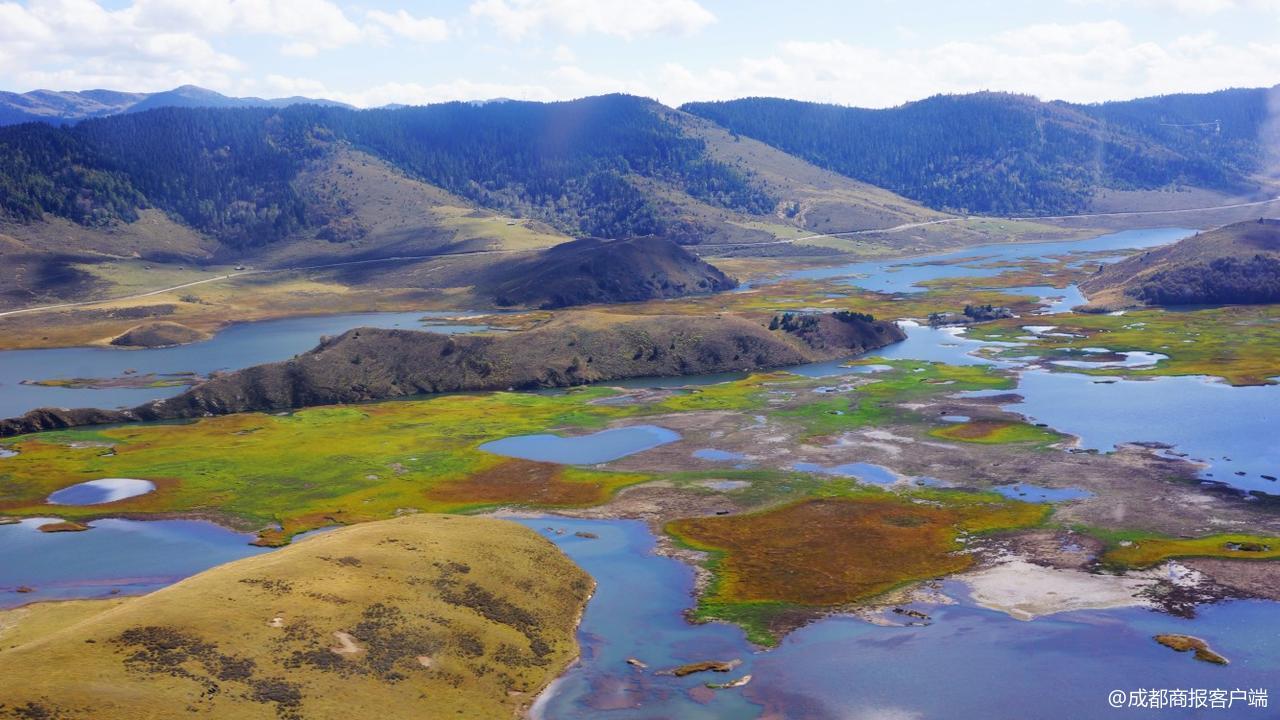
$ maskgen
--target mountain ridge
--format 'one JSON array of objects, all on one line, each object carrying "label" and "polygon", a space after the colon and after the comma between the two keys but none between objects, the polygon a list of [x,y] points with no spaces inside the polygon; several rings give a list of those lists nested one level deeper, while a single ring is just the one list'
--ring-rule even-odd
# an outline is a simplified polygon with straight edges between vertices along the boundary
[{"label": "mountain ridge", "polygon": [[1153,97],[1089,105],[1041,101],[1031,96],[994,92],[934,96],[892,108],[868,109],[773,98],[758,98],[682,104],[681,109],[719,124],[734,133],[760,140],[829,170],[897,192],[933,208],[962,213],[1047,215],[1083,211],[1099,189],[1148,190],[1180,186],[1206,188],[1237,195],[1259,190],[1259,174],[1279,177],[1266,154],[1280,128],[1269,107],[1280,94],[1278,86]]},{"label": "mountain ridge", "polygon": [[56,125],[71,124],[83,120],[130,112],[140,112],[161,107],[282,107],[298,104],[311,104],[355,109],[351,105],[327,99],[296,96],[278,98],[242,97],[230,96],[193,85],[184,85],[170,90],[147,93],[140,93],[99,89],[80,91],[62,91],[39,89],[21,93],[0,91],[0,126],[34,122],[43,122]]}]

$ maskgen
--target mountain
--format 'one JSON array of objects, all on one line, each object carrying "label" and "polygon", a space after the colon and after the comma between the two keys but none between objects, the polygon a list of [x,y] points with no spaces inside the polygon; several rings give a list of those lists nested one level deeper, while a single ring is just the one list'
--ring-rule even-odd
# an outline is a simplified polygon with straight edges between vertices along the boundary
[{"label": "mountain", "polygon": [[[354,165],[379,164],[387,181],[402,187],[416,182],[424,193],[543,223],[569,235],[609,237],[664,236],[685,244],[774,240],[762,224],[788,229],[804,225],[808,215],[798,210],[817,198],[851,208],[868,207],[857,219],[860,226],[882,227],[937,215],[904,199],[822,171],[764,145],[750,148],[762,168],[787,168],[774,177],[811,177],[822,187],[793,180],[774,182],[744,161],[739,149],[712,136],[701,121],[640,97],[611,95],[557,103],[456,103],[389,110],[352,110],[303,104],[280,108],[164,108],[85,121],[68,128],[31,124],[0,129],[0,212],[21,224],[61,217],[85,227],[112,227],[135,222],[145,209],[156,209],[236,253],[256,251],[285,239],[315,237],[335,242],[376,241],[360,210],[370,186],[355,186],[328,169],[355,156]],[[437,204],[424,195],[418,206]]]},{"label": "mountain", "polygon": [[1006,215],[1071,213],[1085,210],[1100,190],[1134,191],[1189,187],[1235,195],[1257,191],[1257,174],[1275,170],[1266,166],[1265,150],[1273,127],[1268,98],[1280,92],[1280,86],[1270,89],[1244,89],[1197,95],[1177,95],[1092,105],[1040,101],[1032,97],[999,93],[942,95],[888,109],[874,110],[769,98],[686,104],[680,109],[712,121],[739,135],[755,138],[826,169],[897,192],[937,209]]},{"label": "mountain", "polygon": [[790,315],[768,326],[756,319],[726,314],[713,316],[625,316],[612,313],[576,312],[530,330],[479,335],[449,335],[418,331],[359,328],[321,342],[319,346],[290,360],[219,375],[179,395],[123,411],[43,408],[0,423],[0,437],[62,427],[144,420],[172,419],[396,398],[425,393],[562,387],[639,377],[692,375],[757,370],[847,357],[901,341],[906,336],[896,324],[853,313]]},{"label": "mountain", "polygon": [[1167,305],[1244,304],[1280,302],[1280,219],[1261,219],[1229,225],[1192,236],[1174,244],[1136,254],[1120,262],[1102,267],[1097,274],[1079,285],[1089,300],[1089,309],[1110,310],[1143,305]]},{"label": "mountain", "polygon": [[239,107],[284,107],[297,104],[310,104],[350,108],[351,106],[330,100],[295,97],[268,99],[253,97],[233,97],[188,84],[172,90],[153,93],[132,93],[107,90],[65,91],[36,90],[25,93],[0,92],[0,126],[30,122],[44,122],[56,125],[76,123],[81,120],[164,107],[201,107],[216,108]]},{"label": "mountain", "polygon": [[646,237],[617,240],[581,239],[561,244],[539,252],[531,257],[500,263],[493,267],[481,284],[483,291],[492,296],[498,306],[519,306],[549,309],[593,303],[617,303],[715,292],[735,288],[737,281],[665,238]]}]

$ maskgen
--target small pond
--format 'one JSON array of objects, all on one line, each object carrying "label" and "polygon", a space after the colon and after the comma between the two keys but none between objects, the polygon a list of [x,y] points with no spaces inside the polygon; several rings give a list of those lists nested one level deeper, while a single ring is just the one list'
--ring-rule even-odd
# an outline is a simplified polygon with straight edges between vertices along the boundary
[{"label": "small pond", "polygon": [[1094,496],[1091,492],[1077,488],[1049,488],[1023,483],[1009,485],[1003,485],[995,487],[995,491],[1009,498],[1026,502],[1041,503],[1049,503],[1064,502],[1088,498]]},{"label": "small pond", "polygon": [[155,488],[154,483],[146,480],[123,478],[105,478],[80,483],[61,489],[48,496],[47,503],[58,505],[92,505],[109,503],[153,492]]},{"label": "small pond", "polygon": [[586,435],[566,437],[552,434],[538,434],[510,437],[481,444],[478,449],[495,454],[535,461],[583,465],[604,463],[679,440],[681,435],[671,430],[653,425],[637,425],[609,429]]},{"label": "small pond", "polygon": [[745,459],[745,455],[742,453],[709,448],[704,448],[693,451],[692,456],[696,458],[710,461],[727,462],[741,461]]},{"label": "small pond", "polygon": [[801,472],[841,476],[855,478],[860,481],[880,485],[891,485],[898,481],[902,478],[886,467],[870,463],[858,462],[849,463],[832,466],[825,466],[815,463],[799,462],[792,465],[793,469]]}]

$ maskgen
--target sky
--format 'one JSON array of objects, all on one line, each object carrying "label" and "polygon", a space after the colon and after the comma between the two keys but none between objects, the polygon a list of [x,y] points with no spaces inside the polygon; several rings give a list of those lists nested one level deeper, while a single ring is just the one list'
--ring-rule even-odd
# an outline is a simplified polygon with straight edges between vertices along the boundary
[{"label": "sky", "polygon": [[909,2],[842,0],[384,0],[0,0],[0,89],[20,92],[34,89],[159,91],[190,83],[232,95],[328,97],[362,107],[498,98],[560,100],[617,91],[651,97],[674,106],[688,101],[773,96],[868,107],[887,107],[936,94],[999,90],[1080,102],[1280,84],[1280,0],[913,0]]}]

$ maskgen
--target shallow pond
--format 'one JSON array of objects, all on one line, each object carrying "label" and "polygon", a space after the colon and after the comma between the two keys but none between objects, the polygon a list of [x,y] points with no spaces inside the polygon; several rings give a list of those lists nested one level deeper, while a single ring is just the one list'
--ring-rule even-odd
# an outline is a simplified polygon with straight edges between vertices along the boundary
[{"label": "shallow pond", "polygon": [[993,490],[1009,498],[1026,502],[1043,503],[1055,503],[1088,498],[1093,496],[1091,492],[1077,488],[1049,488],[1023,483],[998,486]]},{"label": "shallow pond", "polygon": [[[538,703],[533,717],[560,720],[607,718],[811,718],[815,720],[961,718],[1064,720],[1111,717],[1120,712],[1133,717],[1168,718],[1210,717],[1181,711],[1112,711],[1106,702],[1110,691],[1146,688],[1272,688],[1280,667],[1280,604],[1239,600],[1203,608],[1193,621],[1141,609],[1071,612],[1025,621],[973,606],[959,582],[943,586],[960,605],[919,607],[934,618],[929,626],[883,627],[839,616],[816,622],[787,636],[778,647],[763,653],[748,644],[739,628],[721,624],[689,625],[681,614],[692,602],[693,571],[678,561],[653,554],[655,539],[642,522],[536,517],[515,519],[547,537],[596,578],[598,585],[578,631],[583,656]],[[1232,661],[1227,667],[1206,664],[1159,646],[1151,637],[1165,631],[1200,636]],[[655,671],[705,659],[744,661],[731,674],[704,673],[678,678],[654,675]],[[1212,717],[1267,718],[1266,711],[1237,705],[1235,709],[1214,711]],[[744,688],[710,691],[702,684],[736,679],[747,673],[754,677]],[[627,665],[628,657],[647,663],[645,671]],[[1046,680],[1053,682],[1052,702],[1046,702]],[[593,532],[597,539],[576,538],[573,532]]]},{"label": "shallow pond", "polygon": [[1030,286],[998,289],[1002,292],[1013,295],[1031,295],[1037,297],[1044,307],[1035,314],[1048,315],[1066,312],[1077,306],[1085,304],[1087,300],[1075,284],[1071,284],[1064,288],[1057,288],[1050,286]]},{"label": "shallow pond", "polygon": [[681,435],[671,430],[653,425],[636,425],[605,430],[586,435],[566,437],[552,434],[537,434],[511,437],[485,443],[479,446],[480,450],[501,455],[535,461],[585,465],[606,462],[647,450],[679,440]]},{"label": "shallow pond", "polygon": [[693,457],[704,460],[720,462],[726,462],[741,461],[745,459],[745,455],[742,453],[709,448],[697,449],[692,454]]},{"label": "shallow pond", "polygon": [[155,490],[154,483],[144,480],[125,478],[104,478],[80,483],[62,489],[50,494],[46,502],[57,505],[74,505],[79,506],[109,503],[149,493]]},{"label": "shallow pond", "polygon": [[869,463],[857,462],[828,466],[807,462],[799,462],[792,465],[793,470],[801,472],[830,475],[854,478],[862,482],[880,485],[892,485],[902,478],[886,467]]},{"label": "shallow pond", "polygon": [[213,371],[241,369],[252,365],[283,360],[313,348],[323,335],[336,335],[356,327],[409,328],[446,333],[475,332],[486,328],[482,326],[447,323],[456,313],[365,313],[293,318],[232,325],[208,340],[192,344],[158,349],[122,349],[90,347],[0,351],[0,417],[13,417],[38,407],[129,407],[182,392],[185,387],[128,388],[71,388],[21,384],[23,380],[95,379],[123,377],[127,369],[139,375],[193,372],[202,375]]},{"label": "shallow pond", "polygon": [[[103,519],[90,522],[90,531],[49,533],[39,532],[37,527],[57,520],[50,518],[27,518],[16,524],[0,525],[0,607],[11,607],[39,600],[101,597],[113,594],[138,594],[149,592],[216,565],[270,550],[249,545],[255,535],[236,532],[208,522],[189,520],[138,521],[121,519]],[[33,589],[30,593],[15,592],[21,586]]]}]

